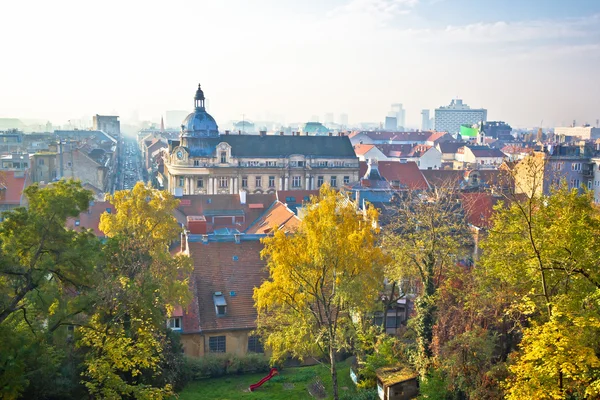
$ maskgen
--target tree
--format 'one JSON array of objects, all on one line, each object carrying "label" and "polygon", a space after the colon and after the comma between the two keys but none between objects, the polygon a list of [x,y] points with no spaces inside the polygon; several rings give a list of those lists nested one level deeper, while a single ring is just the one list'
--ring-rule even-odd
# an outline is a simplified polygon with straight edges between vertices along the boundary
[{"label": "tree", "polygon": [[105,257],[101,280],[97,284],[97,304],[88,324],[79,330],[81,336],[78,345],[86,350],[84,383],[93,397],[115,399],[123,398],[148,399],[166,398],[172,394],[172,384],[161,378],[162,353],[167,339],[165,321],[174,304],[186,304],[189,295],[187,278],[191,271],[191,259],[180,254],[172,256],[169,251],[169,244],[177,238],[180,229],[172,213],[179,202],[170,194],[153,189],[140,182],[130,191],[121,191],[107,197],[117,212],[102,214],[100,228],[109,237],[104,249]]},{"label": "tree", "polygon": [[358,213],[354,205],[344,196],[327,187],[323,187],[318,198],[313,198],[297,231],[289,236],[279,229],[274,235],[263,240],[265,246],[261,254],[267,260],[270,277],[253,293],[258,314],[258,330],[265,339],[265,344],[273,350],[272,359],[276,361],[290,355],[301,359],[308,356],[322,356],[329,363],[333,386],[333,397],[338,400],[337,375],[335,354],[347,346],[352,324],[351,318],[371,309],[383,280],[383,268],[388,260],[378,245],[377,211],[370,206],[364,214]]},{"label": "tree", "polygon": [[62,180],[42,189],[36,183],[23,191],[29,202],[29,209],[21,207],[4,213],[0,226],[0,397],[9,399],[17,397],[31,386],[41,387],[45,382],[54,381],[56,389],[61,374],[58,370],[64,356],[63,350],[54,345],[52,336],[61,326],[75,323],[82,314],[90,310],[92,303],[87,295],[92,289],[95,278],[95,264],[101,245],[93,234],[87,231],[77,232],[64,228],[67,218],[76,217],[89,206],[92,196],[79,182]]},{"label": "tree", "polygon": [[[491,278],[504,287],[512,297],[512,307],[506,312],[516,314],[524,323],[523,340],[510,368],[513,375],[509,381],[508,397],[517,398],[524,393],[555,393],[561,399],[574,392],[572,388],[584,383],[591,386],[598,385],[597,371],[600,366],[596,358],[590,356],[600,352],[600,346],[595,338],[598,332],[598,294],[600,290],[600,241],[600,212],[593,204],[591,191],[580,194],[578,189],[570,189],[564,183],[547,196],[533,190],[534,195],[520,201],[514,200],[509,208],[499,208],[489,235],[483,246],[485,253],[482,265]],[[568,367],[570,360],[578,360],[578,368]]]},{"label": "tree", "polygon": [[468,258],[472,238],[455,193],[451,187],[441,187],[425,197],[414,193],[396,203],[393,215],[386,224],[384,230],[384,245],[387,252],[392,255],[394,261],[385,273],[389,278],[400,281],[407,279],[419,280],[421,289],[415,304],[416,315],[413,322],[417,338],[417,353],[416,364],[422,377],[425,377],[431,363],[433,331],[436,321],[436,294],[445,275],[463,258]]}]

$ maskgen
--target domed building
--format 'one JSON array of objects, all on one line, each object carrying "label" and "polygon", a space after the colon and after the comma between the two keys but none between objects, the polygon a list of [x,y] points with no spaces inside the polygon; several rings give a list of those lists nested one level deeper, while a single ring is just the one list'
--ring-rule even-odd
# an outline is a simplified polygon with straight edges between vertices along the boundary
[{"label": "domed building", "polygon": [[289,135],[267,135],[264,131],[259,135],[223,134],[219,134],[217,122],[206,110],[204,93],[199,84],[194,99],[194,111],[183,120],[179,140],[169,140],[168,147],[163,155],[164,166],[163,185],[176,196],[196,194],[236,194],[243,190],[250,193],[271,193],[277,190],[309,190],[316,189],[324,183],[329,183],[333,188],[358,180],[358,161],[349,138],[340,134],[336,136],[309,136],[297,134]]}]

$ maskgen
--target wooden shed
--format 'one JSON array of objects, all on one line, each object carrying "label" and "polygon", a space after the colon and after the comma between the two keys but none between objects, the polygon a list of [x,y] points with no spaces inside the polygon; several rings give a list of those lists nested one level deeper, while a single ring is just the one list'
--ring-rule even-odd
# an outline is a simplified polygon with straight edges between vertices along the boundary
[{"label": "wooden shed", "polygon": [[419,387],[418,374],[412,369],[405,366],[396,366],[394,367],[387,367],[381,368],[376,371],[377,375],[377,386],[379,398],[382,400],[405,400],[417,398],[419,391]]}]

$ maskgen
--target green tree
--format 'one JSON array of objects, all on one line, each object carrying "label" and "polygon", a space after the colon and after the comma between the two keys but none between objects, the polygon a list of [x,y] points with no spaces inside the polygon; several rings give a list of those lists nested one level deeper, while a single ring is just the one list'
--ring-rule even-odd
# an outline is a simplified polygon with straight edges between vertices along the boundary
[{"label": "green tree", "polygon": [[97,304],[88,324],[79,330],[80,335],[79,346],[86,351],[84,382],[91,395],[98,398],[115,399],[125,398],[146,399],[166,398],[172,394],[172,383],[161,379],[163,360],[162,352],[167,341],[165,322],[170,311],[175,304],[185,305],[189,297],[188,278],[191,272],[191,260],[186,256],[179,254],[172,256],[168,246],[177,238],[180,228],[172,214],[178,202],[173,196],[138,183],[131,191],[122,191],[106,197],[114,206],[116,212],[102,214],[100,228],[109,237],[104,249],[105,258],[100,280],[96,283]]},{"label": "green tree", "polygon": [[3,213],[4,220],[0,223],[0,397],[8,399],[16,398],[31,386],[39,387],[61,376],[59,370],[65,354],[53,344],[53,335],[61,326],[77,323],[81,315],[90,309],[92,303],[87,295],[92,289],[95,278],[95,262],[100,249],[100,243],[90,231],[76,232],[65,228],[66,218],[75,217],[88,208],[93,196],[76,181],[60,181],[42,189],[36,184],[28,187],[24,192],[29,204],[28,208],[19,208]]},{"label": "green tree", "polygon": [[280,360],[290,355],[301,359],[308,356],[323,356],[330,365],[334,398],[338,400],[337,375],[335,354],[347,346],[352,324],[351,317],[371,309],[383,280],[383,268],[388,260],[378,245],[377,211],[371,207],[363,214],[358,213],[354,205],[344,196],[324,186],[318,198],[314,198],[307,207],[307,211],[297,231],[290,236],[279,230],[272,236],[263,240],[265,247],[261,255],[267,259],[270,278],[254,291],[255,304],[258,311],[258,330],[265,339],[266,346],[273,350],[272,360]]},{"label": "green tree", "polygon": [[393,217],[387,222],[384,232],[384,244],[386,251],[395,259],[386,272],[386,276],[396,281],[411,280],[419,282],[420,289],[415,305],[416,314],[412,322],[417,338],[417,350],[416,365],[422,377],[425,377],[432,361],[432,349],[433,331],[436,324],[436,294],[445,276],[449,273],[459,260],[470,255],[472,238],[460,206],[456,200],[456,194],[451,188],[442,187],[424,197],[415,193],[407,196],[395,205]]}]

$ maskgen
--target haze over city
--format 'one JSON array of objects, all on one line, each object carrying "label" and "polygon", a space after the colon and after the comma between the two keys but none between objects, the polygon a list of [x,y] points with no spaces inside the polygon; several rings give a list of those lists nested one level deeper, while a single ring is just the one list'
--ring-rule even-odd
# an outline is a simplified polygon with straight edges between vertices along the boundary
[{"label": "haze over city", "polygon": [[402,103],[406,110],[406,126],[419,127],[421,110],[447,105],[452,98],[461,98],[472,107],[488,109],[488,119],[509,121],[514,126],[559,126],[576,122],[594,124],[600,116],[600,78],[600,2],[593,0],[562,1],[476,0],[313,0],[203,1],[149,1],[105,2],[41,1],[3,2],[0,6],[3,22],[0,28],[4,58],[0,71],[0,117],[47,119],[58,125],[87,114],[118,114],[125,121],[137,110],[141,119],[157,120],[169,109],[190,110],[194,86],[201,81],[209,103],[209,111],[218,120],[265,119],[276,114],[286,121],[308,121],[315,115],[347,113],[351,122],[366,121],[381,122],[392,103]]}]

